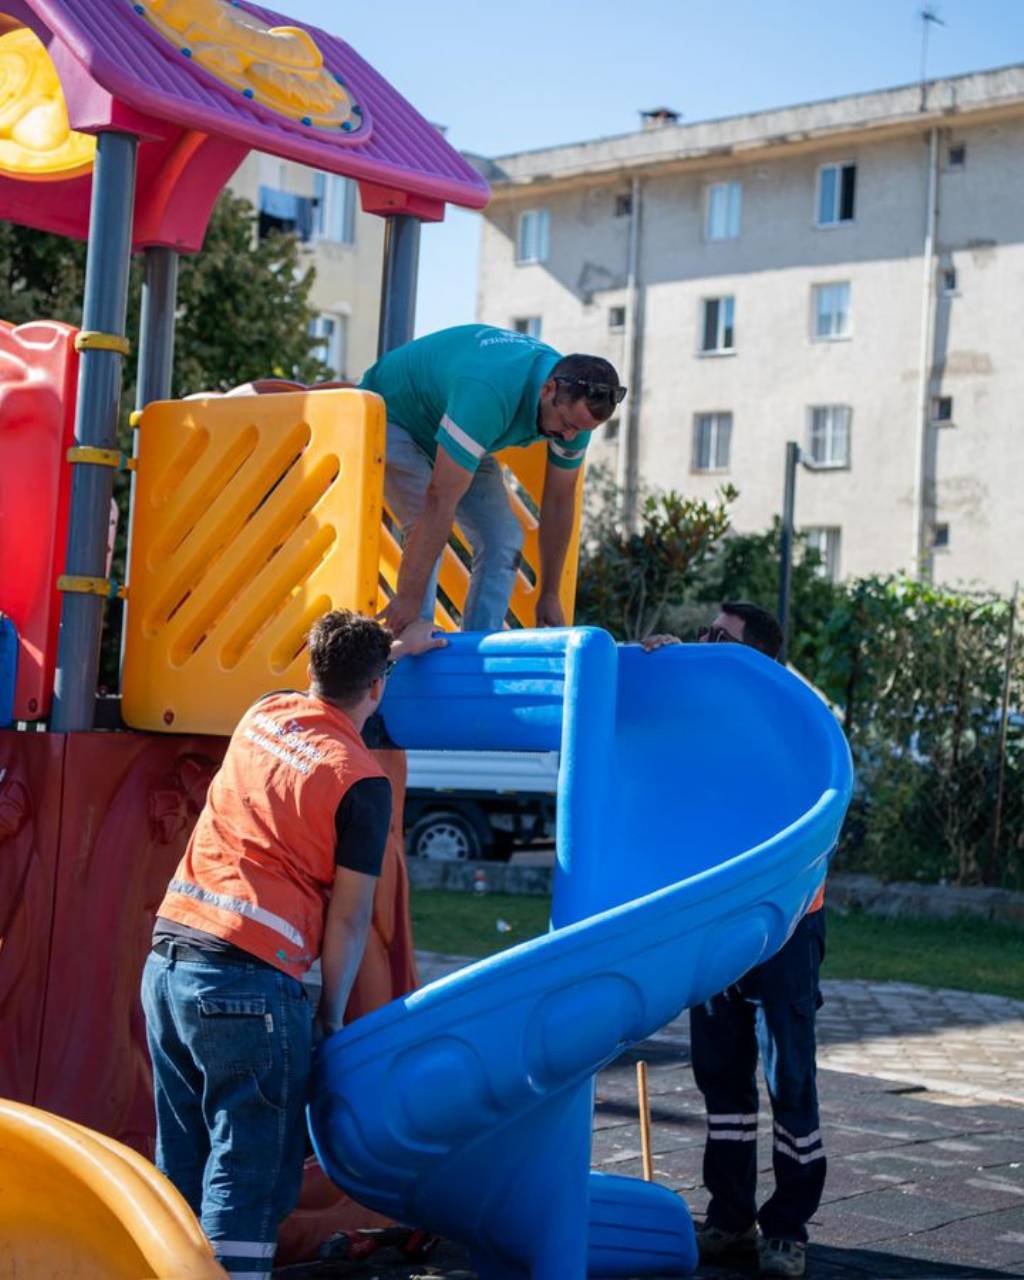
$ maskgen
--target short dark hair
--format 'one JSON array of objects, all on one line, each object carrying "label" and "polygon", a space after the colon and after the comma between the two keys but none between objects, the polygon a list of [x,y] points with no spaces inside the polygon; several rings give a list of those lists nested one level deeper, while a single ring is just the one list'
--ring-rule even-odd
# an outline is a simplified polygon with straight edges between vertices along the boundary
[{"label": "short dark hair", "polygon": [[588,409],[597,420],[604,421],[612,416],[617,403],[613,395],[593,397],[587,396],[583,384],[588,382],[602,384],[614,389],[620,386],[617,371],[610,362],[600,357],[576,353],[562,357],[551,371],[550,378],[571,380],[568,384],[560,381],[555,399],[559,402],[575,403],[586,397]]},{"label": "short dark hair", "polygon": [[310,630],[308,638],[309,664],[316,691],[325,697],[343,704],[355,704],[376,678],[382,676],[389,660],[392,638],[391,632],[374,620],[349,610],[334,610],[321,617]]},{"label": "short dark hair", "polygon": [[757,649],[773,659],[777,658],[781,650],[783,638],[779,622],[771,612],[754,603],[726,601],[721,604],[721,612],[739,618],[743,623],[743,642]]}]

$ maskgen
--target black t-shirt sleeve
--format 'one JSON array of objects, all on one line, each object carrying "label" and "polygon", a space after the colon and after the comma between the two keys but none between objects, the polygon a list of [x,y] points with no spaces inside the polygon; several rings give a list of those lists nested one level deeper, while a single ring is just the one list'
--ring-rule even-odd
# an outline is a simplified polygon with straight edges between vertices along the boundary
[{"label": "black t-shirt sleeve", "polygon": [[380,874],[392,814],[392,797],[390,780],[382,778],[362,778],[349,788],[338,807],[335,817],[336,838],[335,865],[375,876]]}]

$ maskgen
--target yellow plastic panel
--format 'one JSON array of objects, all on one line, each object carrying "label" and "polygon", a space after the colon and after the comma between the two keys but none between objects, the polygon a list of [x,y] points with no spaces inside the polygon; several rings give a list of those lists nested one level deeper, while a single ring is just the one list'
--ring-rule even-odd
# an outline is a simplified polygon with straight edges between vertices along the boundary
[{"label": "yellow plastic panel", "polygon": [[179,732],[230,733],[248,704],[270,690],[307,686],[304,638],[311,624],[328,609],[342,607],[373,613],[378,593],[385,431],[383,400],[353,389],[311,393],[157,402],[145,408],[140,424],[123,676],[123,716],[133,728]]},{"label": "yellow plastic panel", "polygon": [[227,1280],[190,1209],[169,1181],[136,1152],[98,1133],[35,1108],[0,1099],[0,1277],[73,1277],[77,1280],[173,1280]]},{"label": "yellow plastic panel", "polygon": [[94,137],[76,132],[70,128],[62,87],[49,54],[34,32],[27,28],[16,28],[0,36],[0,172],[21,179],[64,179],[88,172],[94,160],[96,141]]},{"label": "yellow plastic panel", "polygon": [[219,80],[243,92],[245,96],[282,115],[319,127],[355,129],[361,120],[347,91],[323,64],[323,56],[313,36],[302,27],[272,27],[225,0],[131,0],[150,24],[179,51],[198,63]]},{"label": "yellow plastic panel", "polygon": [[[529,627],[535,626],[539,573],[539,528],[537,514],[540,509],[547,463],[547,447],[542,441],[532,446],[507,450],[496,456],[504,469],[512,508],[523,527],[525,535],[522,559],[510,604],[510,612],[518,626]],[[437,626],[449,630],[458,630],[458,618],[445,602],[445,596],[460,614],[468,591],[470,550],[467,537],[456,527],[452,540],[444,554],[439,582],[440,587],[435,619]],[[577,486],[574,525],[560,588],[560,596],[567,625],[574,615],[583,491],[583,475]],[[390,531],[384,528],[381,552],[381,571],[382,589],[377,605],[383,609],[396,584],[401,555],[399,543]],[[389,522],[397,529],[397,522],[388,509]]]}]

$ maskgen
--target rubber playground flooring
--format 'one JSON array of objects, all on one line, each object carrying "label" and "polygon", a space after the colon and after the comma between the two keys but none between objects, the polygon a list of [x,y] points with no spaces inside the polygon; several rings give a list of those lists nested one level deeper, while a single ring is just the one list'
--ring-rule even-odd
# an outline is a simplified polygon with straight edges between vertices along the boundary
[{"label": "rubber playground flooring", "polygon": [[[807,1274],[817,1280],[983,1280],[989,1277],[1024,1277],[1024,1107],[981,1102],[928,1091],[910,1083],[820,1069],[819,1088],[829,1169],[823,1202],[812,1225]],[[658,1181],[681,1192],[698,1220],[707,1204],[700,1177],[705,1128],[702,1103],[687,1065],[685,1046],[658,1039],[637,1047],[603,1072],[598,1080],[593,1156],[595,1168],[636,1177],[641,1171],[635,1068],[638,1057],[648,1062],[654,1172]],[[326,1280],[346,1276],[386,1280],[469,1280],[474,1275],[461,1248],[444,1242],[427,1263],[403,1264],[384,1251],[361,1263],[288,1268],[274,1274],[284,1280]],[[762,1108],[759,1153],[762,1192],[771,1184],[770,1116]],[[720,1280],[754,1276],[752,1268],[702,1267],[697,1275]]]}]

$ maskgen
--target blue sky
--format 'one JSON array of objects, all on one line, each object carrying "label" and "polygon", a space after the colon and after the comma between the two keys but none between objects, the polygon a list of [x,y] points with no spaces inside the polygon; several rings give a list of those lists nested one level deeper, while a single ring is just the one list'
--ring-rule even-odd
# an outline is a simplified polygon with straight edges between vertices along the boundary
[{"label": "blue sky", "polygon": [[[359,6],[332,0],[271,0],[275,8],[338,33],[381,71],[425,116],[447,127],[449,140],[459,148],[490,155],[633,131],[641,108],[668,104],[693,121],[913,82],[920,74],[922,0],[633,0],[520,0],[514,5],[485,0],[383,0]],[[1024,61],[1024,0],[940,0],[930,6],[947,25],[930,27],[928,75],[941,76]],[[451,209],[443,224],[423,230],[417,331],[422,332],[474,319],[479,217]]]}]

